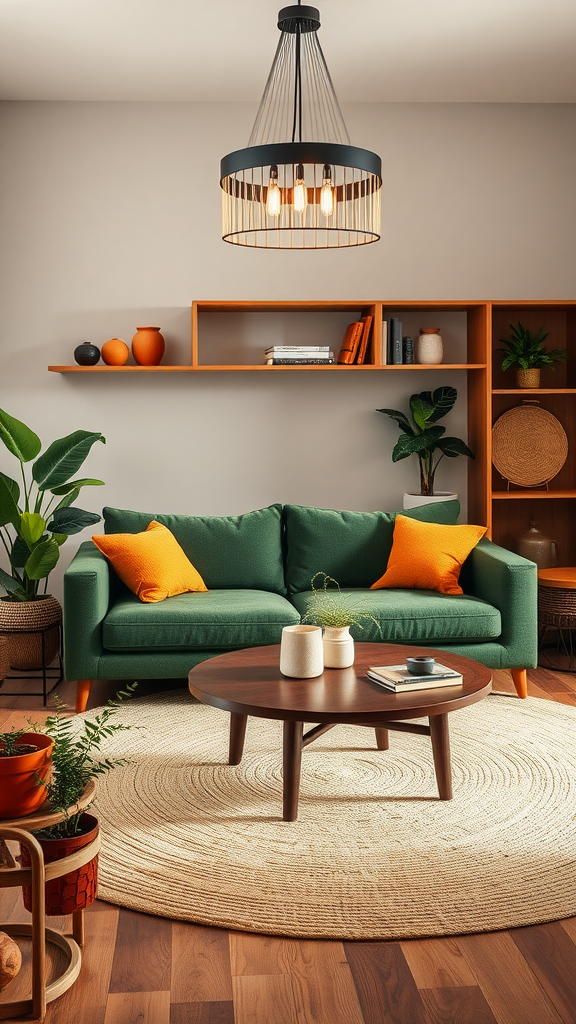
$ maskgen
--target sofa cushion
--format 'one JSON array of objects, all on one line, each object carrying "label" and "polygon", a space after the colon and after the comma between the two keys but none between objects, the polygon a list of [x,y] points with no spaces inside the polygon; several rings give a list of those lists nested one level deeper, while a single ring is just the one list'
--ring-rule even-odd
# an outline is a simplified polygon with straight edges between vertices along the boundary
[{"label": "sofa cushion", "polygon": [[105,533],[139,533],[146,529],[151,520],[159,521],[171,531],[189,559],[197,569],[209,590],[216,589],[243,589],[268,591],[279,594],[286,594],[283,570],[281,533],[281,505],[277,504],[267,508],[236,516],[196,516],[151,514],[107,507],[103,511]]},{"label": "sofa cushion", "polygon": [[121,534],[93,535],[92,539],[98,549],[107,557],[116,572],[130,590],[143,602],[152,603],[186,592],[201,592],[207,589],[200,575],[189,560],[171,532],[164,525],[154,521],[140,534]]},{"label": "sofa cushion", "polygon": [[395,520],[393,544],[386,571],[373,585],[371,589],[392,588],[412,588],[438,591],[445,594],[459,595],[464,592],[458,582],[462,565],[470,553],[486,532],[487,527],[467,524],[451,525],[421,522],[399,514]]},{"label": "sofa cushion", "polygon": [[248,589],[236,589],[184,594],[169,598],[159,603],[146,605],[141,603],[136,596],[126,592],[112,605],[103,622],[102,637],[104,648],[111,651],[132,650],[193,650],[207,648],[224,649],[280,643],[282,626],[299,623],[299,613],[283,596],[264,591]]},{"label": "sofa cushion", "polygon": [[[421,644],[475,642],[498,638],[501,634],[501,619],[499,610],[480,599],[466,595],[456,596],[441,594],[434,591],[399,590],[370,591],[361,595],[356,602],[366,612],[374,616],[380,626],[381,634],[371,619],[359,619],[362,628],[352,626],[350,632],[359,641],[408,643]],[[312,597],[312,591],[293,595],[291,601],[303,617],[308,610]],[[351,593],[359,597],[354,590],[343,590],[344,596]]]},{"label": "sofa cushion", "polygon": [[[333,577],[342,588],[368,588],[385,572],[392,545],[396,512],[367,512],[341,511],[294,505],[285,505],[284,510],[286,529],[286,583],[291,594],[310,590],[310,581],[317,571],[322,571]],[[422,521],[445,524],[456,524],[460,510],[459,501],[452,500],[417,507],[400,514]],[[195,562],[205,581],[210,585],[200,566]]]}]

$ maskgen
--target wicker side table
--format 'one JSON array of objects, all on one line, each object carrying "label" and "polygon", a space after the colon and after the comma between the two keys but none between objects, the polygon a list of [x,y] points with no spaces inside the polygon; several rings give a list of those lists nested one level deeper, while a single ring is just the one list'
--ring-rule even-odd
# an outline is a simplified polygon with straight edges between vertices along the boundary
[{"label": "wicker side table", "polygon": [[551,569],[542,569],[538,574],[539,666],[562,671],[576,671],[576,567],[559,567]]}]

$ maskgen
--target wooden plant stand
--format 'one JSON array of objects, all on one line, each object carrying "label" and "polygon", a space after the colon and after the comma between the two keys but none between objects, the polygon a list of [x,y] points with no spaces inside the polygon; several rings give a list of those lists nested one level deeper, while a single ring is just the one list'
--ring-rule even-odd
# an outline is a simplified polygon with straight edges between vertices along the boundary
[{"label": "wooden plant stand", "polygon": [[[91,860],[100,850],[100,835],[89,845],[67,857],[45,865],[42,848],[31,832],[61,822],[65,816],[63,812],[49,813],[40,811],[26,818],[0,821],[0,889],[31,884],[33,900],[32,924],[0,924],[0,929],[13,937],[24,936],[32,938],[32,997],[0,1003],[0,1020],[33,1013],[32,1020],[43,1020],[47,1004],[62,995],[78,978],[81,967],[81,947],[84,942],[84,910],[79,910],[73,913],[73,935],[68,936],[45,926],[45,882],[76,870]],[[45,981],[46,949],[47,940],[68,954],[68,963],[64,971],[47,986]],[[31,860],[31,868],[18,868],[6,844],[7,840],[18,841],[28,849]],[[92,780],[87,786],[81,799],[67,811],[73,815],[88,805],[93,798],[96,784]]]}]

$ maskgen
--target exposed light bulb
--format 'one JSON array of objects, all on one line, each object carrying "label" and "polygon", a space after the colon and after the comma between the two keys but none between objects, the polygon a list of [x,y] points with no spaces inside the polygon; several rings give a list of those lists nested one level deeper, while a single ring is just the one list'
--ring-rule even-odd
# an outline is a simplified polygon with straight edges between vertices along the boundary
[{"label": "exposed light bulb", "polygon": [[331,174],[331,169],[329,165],[324,165],[323,174],[323,178],[320,197],[320,205],[322,214],[327,218],[333,214],[334,210],[334,205],[333,186]]},{"label": "exposed light bulb", "polygon": [[293,202],[294,210],[301,213],[305,212],[307,204],[307,190],[304,178],[304,169],[302,164],[297,164],[296,171],[293,198]]},{"label": "exposed light bulb", "polygon": [[272,165],[270,169],[270,176],[267,193],[266,210],[268,216],[276,218],[281,214],[281,191],[278,184],[278,170],[277,165]]}]

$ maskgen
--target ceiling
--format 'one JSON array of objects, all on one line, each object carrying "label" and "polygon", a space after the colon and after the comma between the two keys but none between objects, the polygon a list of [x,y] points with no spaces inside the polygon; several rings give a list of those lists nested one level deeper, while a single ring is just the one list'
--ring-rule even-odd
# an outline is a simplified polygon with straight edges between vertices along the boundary
[{"label": "ceiling", "polygon": [[[279,39],[276,22],[279,0],[0,0],[0,99],[13,100],[258,101]],[[576,0],[318,0],[322,21],[319,37],[341,102],[576,102]]]}]

